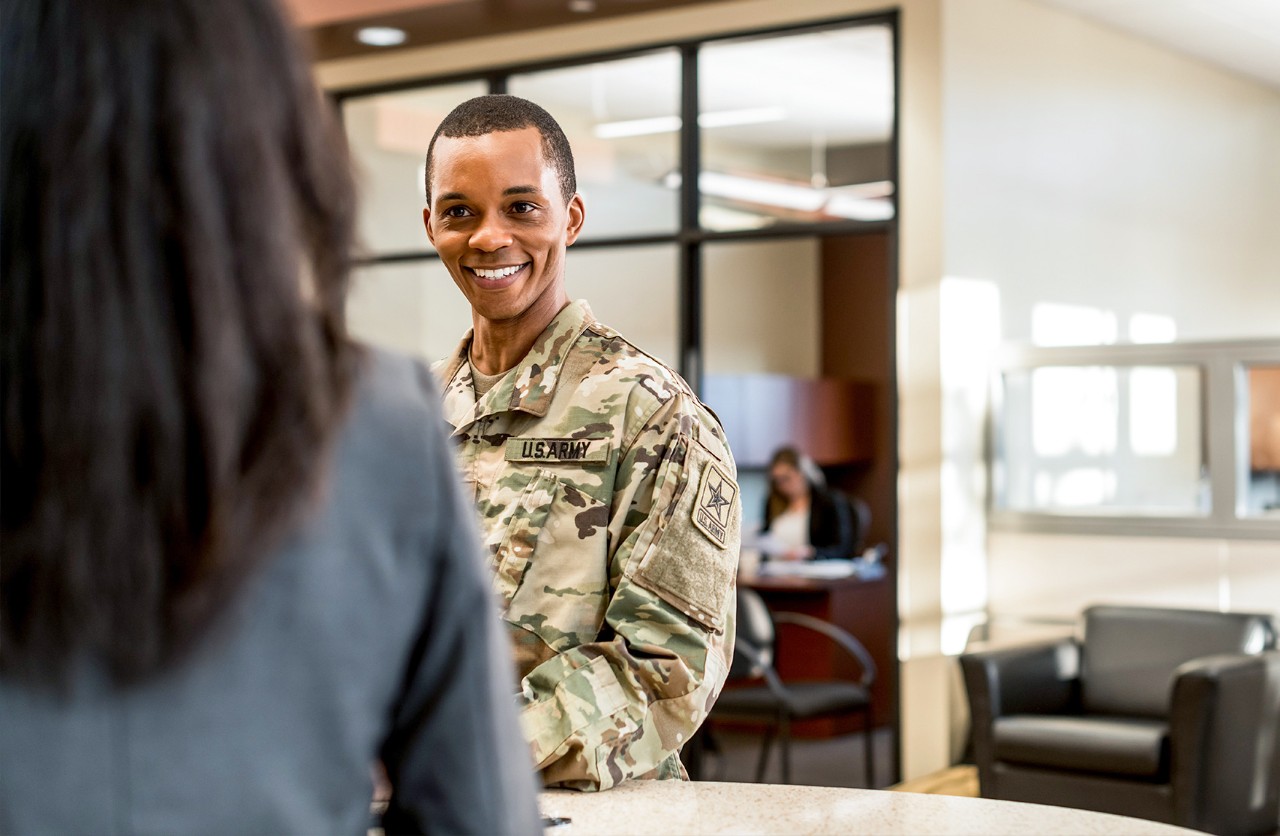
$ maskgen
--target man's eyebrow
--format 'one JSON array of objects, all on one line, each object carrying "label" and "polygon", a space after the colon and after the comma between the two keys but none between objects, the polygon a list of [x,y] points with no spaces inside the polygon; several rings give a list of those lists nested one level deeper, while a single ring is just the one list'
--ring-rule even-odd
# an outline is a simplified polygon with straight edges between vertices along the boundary
[{"label": "man's eyebrow", "polygon": [[[508,188],[504,190],[503,195],[507,196],[537,194],[541,193],[540,188],[532,185],[516,185]],[[435,202],[459,201],[463,201],[467,200],[467,196],[463,192],[454,191],[443,193],[435,197]]]}]

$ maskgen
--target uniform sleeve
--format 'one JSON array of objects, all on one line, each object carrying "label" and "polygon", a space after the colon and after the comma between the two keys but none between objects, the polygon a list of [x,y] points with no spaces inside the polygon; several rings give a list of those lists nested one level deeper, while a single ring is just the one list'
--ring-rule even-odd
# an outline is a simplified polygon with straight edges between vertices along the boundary
[{"label": "uniform sleeve", "polygon": [[524,678],[521,723],[546,785],[604,790],[632,777],[683,778],[678,752],[705,718],[724,682],[732,653],[736,575],[741,515],[734,464],[717,422],[692,399],[682,395],[660,406],[620,455],[611,522],[610,586],[604,630],[597,640],[561,653],[536,667]]},{"label": "uniform sleeve", "polygon": [[472,515],[454,482],[445,441],[441,435],[435,469],[444,523],[421,548],[435,570],[425,606],[425,616],[405,673],[400,697],[393,709],[390,731],[380,753],[393,793],[382,821],[386,833],[541,834],[536,804],[536,774],[520,733],[511,695],[517,691],[510,668],[508,648],[484,574],[478,541],[468,522]]}]

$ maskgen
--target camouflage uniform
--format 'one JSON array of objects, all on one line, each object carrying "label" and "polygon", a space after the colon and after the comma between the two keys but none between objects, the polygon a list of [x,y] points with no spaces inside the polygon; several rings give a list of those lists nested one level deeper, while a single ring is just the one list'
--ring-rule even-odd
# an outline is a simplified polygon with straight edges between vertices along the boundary
[{"label": "camouflage uniform", "polygon": [[477,402],[468,357],[470,333],[452,356],[434,365],[444,391],[445,417],[453,427],[463,477],[473,490],[522,685],[521,724],[546,785],[603,790],[632,777],[684,778],[678,754],[719,694],[731,659],[740,515],[735,466],[719,423],[676,374],[594,319],[585,301],[565,306],[518,365]]}]

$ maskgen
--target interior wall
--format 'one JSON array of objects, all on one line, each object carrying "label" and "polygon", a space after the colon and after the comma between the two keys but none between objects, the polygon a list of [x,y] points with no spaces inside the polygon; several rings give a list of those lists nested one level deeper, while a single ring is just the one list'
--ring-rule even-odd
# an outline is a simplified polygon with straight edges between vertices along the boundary
[{"label": "interior wall", "polygon": [[992,612],[1002,617],[1072,618],[1088,605],[1105,603],[1266,612],[1280,615],[1280,544],[1273,541],[1226,540],[1189,538],[1074,536],[998,531],[989,534],[989,589]]},{"label": "interior wall", "polygon": [[[1032,342],[1036,308],[1045,303],[1081,306],[1115,318],[1115,340],[1126,341],[1133,314],[1152,314],[1171,320],[1178,340],[1280,337],[1280,238],[1270,229],[1280,212],[1280,168],[1274,164],[1274,149],[1280,146],[1280,91],[1027,0],[968,0],[944,5],[946,274],[988,284],[997,297],[1004,341]],[[1192,606],[1280,606],[1280,550],[1277,544],[1158,538],[1088,537],[990,532],[988,547],[989,606],[994,615],[1069,615],[1098,599]],[[980,518],[984,509],[975,502],[969,513]]]},{"label": "interior wall", "polygon": [[1118,341],[1126,341],[1133,314],[1154,314],[1172,320],[1179,341],[1280,336],[1280,238],[1273,230],[1280,213],[1280,166],[1275,165],[1275,149],[1280,146],[1280,91],[1049,7],[1024,0],[967,0],[944,5],[946,274],[991,281],[1001,294],[1001,326],[1005,340],[1032,341],[1032,311],[1043,302],[1080,306],[1115,315]]}]

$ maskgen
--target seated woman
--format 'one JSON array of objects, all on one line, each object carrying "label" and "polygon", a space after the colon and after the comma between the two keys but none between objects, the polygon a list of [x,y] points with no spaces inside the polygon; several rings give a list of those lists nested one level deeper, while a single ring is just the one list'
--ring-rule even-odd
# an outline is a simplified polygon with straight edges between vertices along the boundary
[{"label": "seated woman", "polygon": [[773,454],[769,467],[770,488],[766,504],[762,528],[761,549],[764,559],[792,561],[852,558],[855,545],[855,524],[848,500],[841,492],[827,487],[824,476],[812,459],[792,447],[782,447]]},{"label": "seated woman", "polygon": [[359,348],[346,337],[343,311],[354,225],[349,159],[329,107],[315,88],[290,26],[269,0],[115,0],[109,3],[9,0],[0,6],[5,73],[0,128],[0,276],[3,522],[0,539],[0,833],[360,833],[368,830],[375,761],[391,787],[383,824],[388,833],[539,833],[533,766],[516,723],[512,669],[428,371],[410,359]]}]

